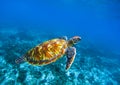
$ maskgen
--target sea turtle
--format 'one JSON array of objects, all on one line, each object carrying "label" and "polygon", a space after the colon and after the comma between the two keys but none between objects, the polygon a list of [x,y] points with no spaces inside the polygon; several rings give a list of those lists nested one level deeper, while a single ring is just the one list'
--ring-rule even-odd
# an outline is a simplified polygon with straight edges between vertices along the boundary
[{"label": "sea turtle", "polygon": [[57,38],[50,40],[49,40],[38,45],[30,50],[22,57],[18,59],[17,58],[15,62],[18,63],[24,60],[28,62],[33,65],[44,65],[49,64],[53,62],[54,62],[60,58],[65,54],[67,58],[66,69],[67,71],[70,68],[74,60],[76,53],[76,48],[72,46],[81,40],[81,37],[77,36],[72,37],[71,39],[67,40],[67,37],[65,36],[61,38]]}]

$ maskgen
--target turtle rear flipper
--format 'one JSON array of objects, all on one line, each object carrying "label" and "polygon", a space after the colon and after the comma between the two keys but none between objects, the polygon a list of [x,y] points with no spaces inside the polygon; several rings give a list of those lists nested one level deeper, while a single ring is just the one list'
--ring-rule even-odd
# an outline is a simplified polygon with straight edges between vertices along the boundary
[{"label": "turtle rear flipper", "polygon": [[71,66],[73,62],[76,55],[76,48],[74,47],[69,47],[66,52],[67,58],[66,70],[68,70]]},{"label": "turtle rear flipper", "polygon": [[16,59],[15,62],[16,63],[18,64],[24,61],[25,61],[25,59],[26,55],[23,55],[23,56]]}]

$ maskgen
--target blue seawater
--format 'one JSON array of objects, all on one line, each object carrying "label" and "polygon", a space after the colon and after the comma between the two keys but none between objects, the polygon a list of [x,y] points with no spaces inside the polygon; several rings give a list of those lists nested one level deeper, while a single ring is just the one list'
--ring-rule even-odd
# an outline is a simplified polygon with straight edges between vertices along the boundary
[{"label": "blue seawater", "polygon": [[[120,4],[119,0],[17,0],[19,1],[13,0],[1,0],[0,3],[0,85],[120,85],[120,27]],[[81,36],[82,40],[77,44],[75,46],[77,50],[76,58],[75,58],[74,62],[71,67],[68,71],[65,70],[66,60],[65,56],[55,62],[48,65],[42,66],[35,66],[31,65],[26,62],[23,62],[19,64],[15,64],[15,60],[25,54],[28,50],[41,43],[47,40],[64,36],[68,36],[68,39],[76,35]]]}]

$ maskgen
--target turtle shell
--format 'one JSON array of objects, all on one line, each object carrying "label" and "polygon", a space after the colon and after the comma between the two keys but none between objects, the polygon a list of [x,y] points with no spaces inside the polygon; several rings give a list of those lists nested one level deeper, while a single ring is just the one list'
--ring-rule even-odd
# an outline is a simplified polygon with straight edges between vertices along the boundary
[{"label": "turtle shell", "polygon": [[39,45],[34,48],[33,48],[29,51],[27,53],[25,57],[27,62],[31,63],[29,64],[41,65],[48,64],[54,62],[58,59],[64,55],[67,47],[67,41],[63,39],[53,39],[48,41],[47,41]]}]

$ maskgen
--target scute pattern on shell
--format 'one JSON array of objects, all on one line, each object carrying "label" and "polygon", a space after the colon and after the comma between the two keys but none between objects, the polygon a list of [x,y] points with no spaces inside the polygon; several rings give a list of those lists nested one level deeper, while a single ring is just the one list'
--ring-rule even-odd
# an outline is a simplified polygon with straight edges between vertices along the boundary
[{"label": "scute pattern on shell", "polygon": [[41,65],[48,64],[52,62],[54,62],[58,59],[64,55],[67,47],[67,41],[63,39],[54,39],[47,41],[39,45],[34,48],[33,48],[29,51],[28,52],[26,56],[26,61],[30,63],[30,64]]}]

